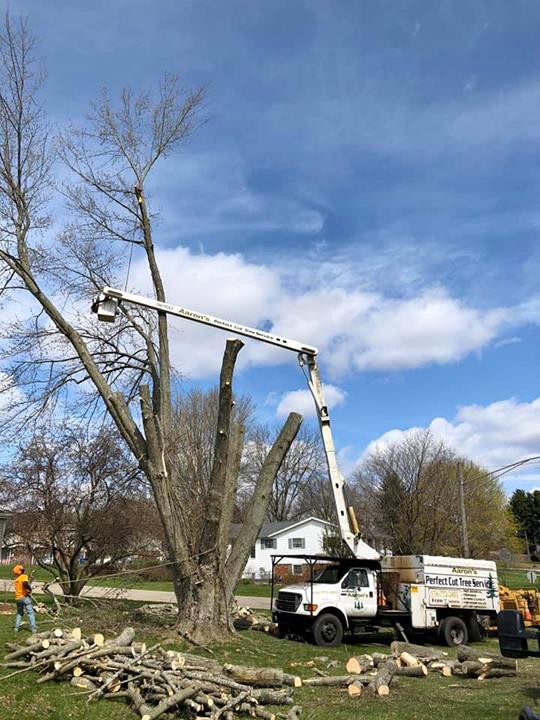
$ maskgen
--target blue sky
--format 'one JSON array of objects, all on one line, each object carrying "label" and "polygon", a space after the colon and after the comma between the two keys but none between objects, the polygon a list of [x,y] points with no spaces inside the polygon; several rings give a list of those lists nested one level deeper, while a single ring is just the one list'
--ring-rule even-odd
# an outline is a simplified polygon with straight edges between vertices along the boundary
[{"label": "blue sky", "polygon": [[[540,165],[540,59],[538,53],[540,6],[537,2],[459,2],[247,0],[222,2],[194,0],[80,2],[19,0],[10,4],[12,13],[26,12],[38,37],[49,75],[44,100],[55,123],[79,122],[102,87],[147,89],[155,85],[163,71],[178,72],[187,87],[207,87],[206,122],[180,154],[169,159],[152,180],[153,201],[162,211],[158,234],[170,301],[243,322],[264,326],[321,347],[321,369],[329,387],[335,436],[348,471],[371,443],[399,437],[399,431],[429,426],[457,449],[492,468],[540,452],[540,399],[538,361],[540,346]],[[249,343],[244,350],[237,388],[255,395],[261,420],[274,421],[288,409],[309,409],[303,384],[293,359]],[[175,323],[172,335],[177,361],[188,381],[210,384],[215,377],[223,336]],[[540,477],[532,471],[507,478],[507,489],[540,487]],[[137,257],[129,282],[143,293],[148,285]]]}]

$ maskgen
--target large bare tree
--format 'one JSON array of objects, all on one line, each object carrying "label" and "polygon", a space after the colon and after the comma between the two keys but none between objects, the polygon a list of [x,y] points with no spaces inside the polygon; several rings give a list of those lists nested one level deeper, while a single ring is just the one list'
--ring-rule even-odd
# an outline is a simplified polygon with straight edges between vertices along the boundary
[{"label": "large bare tree", "polygon": [[[241,340],[227,340],[220,374],[218,415],[209,482],[202,501],[206,513],[197,534],[186,521],[185,482],[175,458],[173,423],[174,379],[172,373],[167,314],[159,312],[157,318],[124,305],[119,323],[103,330],[87,317],[86,306],[101,284],[116,284],[118,267],[131,251],[145,259],[155,298],[166,301],[154,235],[154,212],[146,187],[158,164],[178,150],[201,122],[203,91],[183,91],[176,77],[165,76],[155,97],[124,90],[117,104],[105,92],[93,106],[86,126],[62,133],[58,152],[71,179],[62,188],[72,215],[57,245],[39,233],[47,225],[47,194],[53,190],[50,143],[38,95],[43,78],[35,56],[35,42],[25,21],[14,24],[7,17],[0,41],[0,260],[5,291],[23,288],[38,309],[32,321],[15,323],[8,329],[11,340],[11,377],[24,394],[20,399],[39,413],[63,390],[70,400],[83,394],[98,397],[150,483],[163,527],[173,568],[173,582],[179,606],[179,622],[184,632],[196,639],[221,634],[229,624],[229,609],[235,587],[265,515],[274,478],[300,426],[301,417],[291,413],[265,459],[253,494],[251,513],[227,556],[228,529],[234,501],[236,450],[241,440],[241,426],[232,419],[233,396],[232,381],[236,358],[242,346]],[[137,396],[140,401],[140,416],[131,404]]]}]

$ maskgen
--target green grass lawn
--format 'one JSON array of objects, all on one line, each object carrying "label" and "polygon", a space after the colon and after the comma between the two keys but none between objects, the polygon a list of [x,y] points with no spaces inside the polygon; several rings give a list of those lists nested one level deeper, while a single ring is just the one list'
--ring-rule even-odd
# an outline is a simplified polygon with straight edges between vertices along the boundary
[{"label": "green grass lawn", "polygon": [[[526,703],[540,710],[540,659],[520,660],[518,678],[493,679],[482,682],[457,678],[446,678],[433,674],[424,679],[401,678],[388,698],[365,698],[351,699],[344,690],[329,688],[301,688],[295,691],[295,701],[303,707],[302,720],[351,720],[354,716],[366,720],[484,720],[517,720],[519,708]],[[0,669],[0,715],[3,720],[37,719],[58,720],[136,719],[136,715],[120,701],[103,701],[87,704],[85,695],[78,696],[68,683],[35,684],[35,672],[24,673],[7,680],[1,679],[8,671]],[[324,650],[312,645],[274,638],[262,633],[242,631],[225,644],[213,647],[216,657],[222,661],[255,666],[283,668],[305,677],[313,675],[312,669],[301,664],[325,656],[330,660],[338,660],[339,666],[326,672],[343,674],[345,661],[352,655],[373,650],[375,646],[354,643]],[[118,623],[129,624],[128,604],[121,609],[84,615],[83,630],[88,633],[101,630],[110,636],[119,627]],[[186,644],[177,641],[171,630],[161,631],[139,627],[136,639],[146,639],[149,645],[157,640],[165,642],[167,648],[186,649]],[[0,642],[13,641],[13,616],[0,615]],[[377,651],[384,651],[391,638],[378,636]],[[486,649],[496,650],[496,641],[490,640],[484,642]],[[204,654],[203,650],[190,648],[190,652]],[[317,667],[325,669],[326,664],[317,661]],[[17,637],[25,640],[26,632]],[[64,620],[63,625],[74,624]],[[284,708],[274,708],[279,713]]]}]

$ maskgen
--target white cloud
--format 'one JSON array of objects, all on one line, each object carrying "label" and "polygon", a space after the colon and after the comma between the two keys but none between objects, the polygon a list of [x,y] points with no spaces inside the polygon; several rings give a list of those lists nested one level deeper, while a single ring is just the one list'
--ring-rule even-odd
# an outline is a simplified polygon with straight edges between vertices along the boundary
[{"label": "white cloud", "polygon": [[[453,421],[440,417],[434,419],[428,427],[436,438],[443,440],[459,454],[467,457],[491,469],[509,464],[522,459],[540,454],[540,397],[530,402],[518,402],[515,398],[499,401],[486,406],[470,405],[460,407]],[[391,445],[419,428],[410,428],[405,430],[395,429],[388,431],[368,445],[364,455],[378,447]],[[524,466],[524,473],[519,476],[524,480],[538,480],[538,475],[534,471],[534,466]]]},{"label": "white cloud", "polygon": [[[276,410],[277,417],[285,417],[291,412],[295,412],[299,413],[305,417],[315,417],[316,415],[314,400],[309,390],[298,389],[284,394],[279,400]],[[327,406],[330,409],[344,403],[346,398],[346,393],[340,388],[330,384],[323,384],[323,389]]]},{"label": "white cloud", "polygon": [[[315,281],[311,288],[304,277],[301,287],[294,283],[296,267],[277,268],[249,261],[239,254],[195,254],[183,246],[157,251],[169,302],[254,327],[261,327],[276,334],[318,346],[324,373],[336,378],[358,371],[369,370],[393,371],[419,367],[431,363],[441,364],[459,361],[471,352],[478,352],[500,337],[504,329],[528,322],[538,321],[538,302],[511,308],[475,309],[452,297],[442,288],[418,290],[413,297],[387,297],[379,292],[370,292],[358,287],[350,277],[345,283],[342,277],[329,274],[323,286]],[[180,320],[171,320],[174,364],[183,372],[193,378],[209,376],[219,368],[225,333]],[[247,341],[239,360],[240,367],[274,365],[295,361],[292,355],[262,343]],[[148,295],[151,289],[145,265],[140,261],[134,264],[131,276],[134,287]]]}]

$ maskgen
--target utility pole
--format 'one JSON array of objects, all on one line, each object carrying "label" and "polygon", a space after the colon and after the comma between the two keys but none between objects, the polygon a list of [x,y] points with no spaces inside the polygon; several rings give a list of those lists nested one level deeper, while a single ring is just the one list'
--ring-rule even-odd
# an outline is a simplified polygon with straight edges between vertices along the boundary
[{"label": "utility pole", "polygon": [[460,504],[461,524],[462,534],[463,556],[466,558],[470,557],[469,546],[467,524],[465,505],[464,483],[462,465],[461,461],[458,461],[457,466],[457,475],[459,490]]}]

